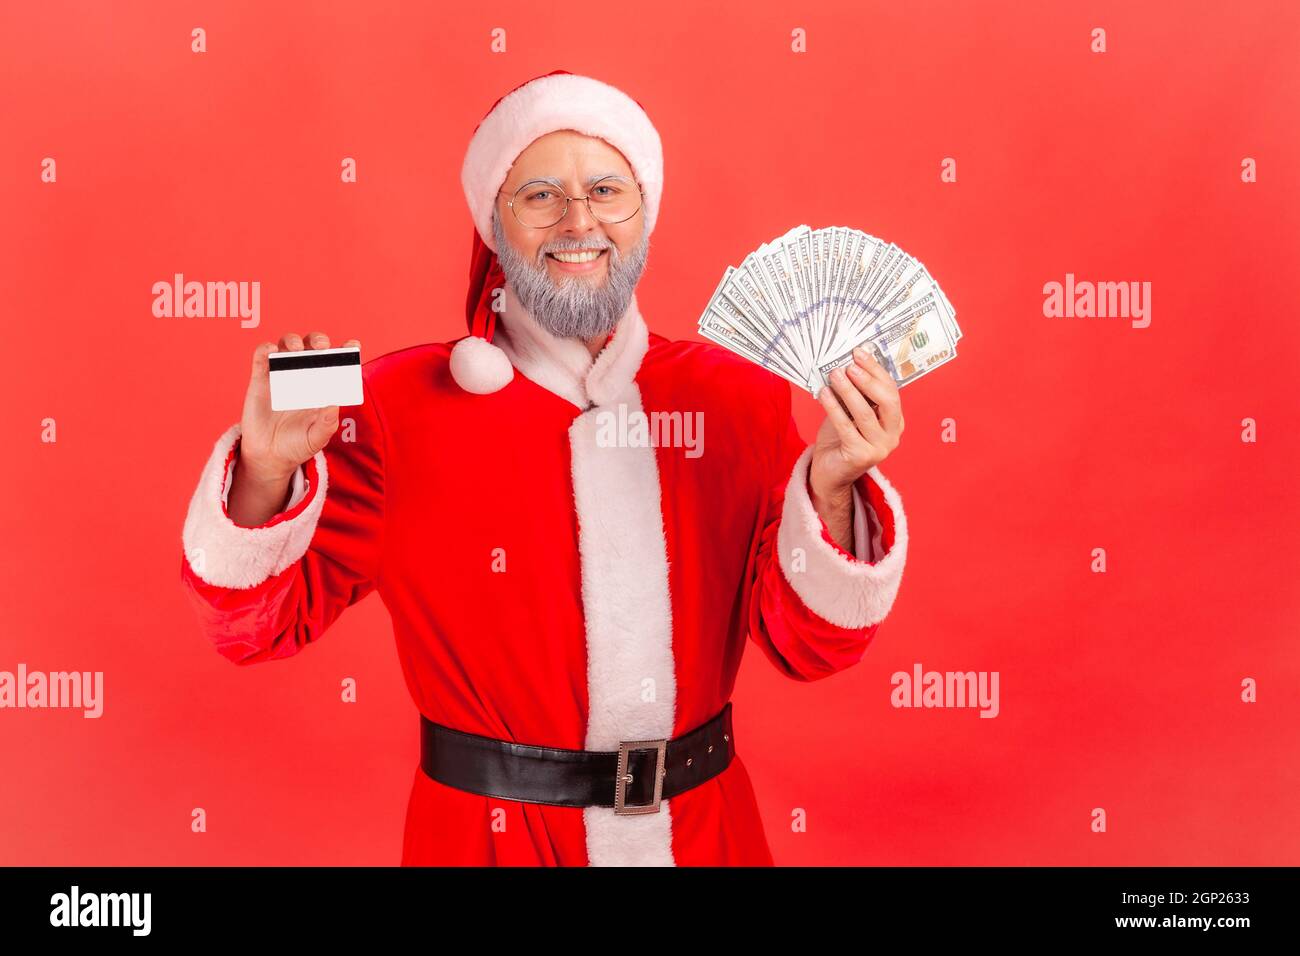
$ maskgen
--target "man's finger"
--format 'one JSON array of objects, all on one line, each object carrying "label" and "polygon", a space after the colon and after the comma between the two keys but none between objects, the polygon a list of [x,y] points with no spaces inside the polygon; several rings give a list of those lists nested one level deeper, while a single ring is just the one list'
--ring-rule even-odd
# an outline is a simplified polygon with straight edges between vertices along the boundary
[{"label": "man's finger", "polygon": [[886,437],[882,426],[876,415],[875,411],[854,382],[850,380],[844,368],[834,370],[830,377],[832,385],[838,395],[844,400],[845,406],[852,417],[857,429],[865,440],[875,445],[880,445]]},{"label": "man's finger", "polygon": [[878,377],[868,375],[863,369],[860,378],[854,377],[854,383],[867,397],[874,407],[876,417],[885,431],[891,434],[901,430],[898,426],[901,421],[901,408],[897,388],[892,388]]},{"label": "man's finger", "polygon": [[856,448],[856,443],[862,441],[861,436],[849,415],[840,404],[833,387],[828,385],[819,392],[818,399],[826,411],[828,416],[836,430],[842,445]]},{"label": "man's finger", "polygon": [[252,358],[251,376],[254,381],[266,381],[269,375],[269,354],[279,352],[279,347],[274,343],[268,341],[260,344],[255,348]]},{"label": "man's finger", "polygon": [[340,419],[339,414],[339,405],[325,407],[315,410],[315,414],[308,427],[308,441],[311,448],[320,449],[324,447],[338,428]]},{"label": "man's finger", "polygon": [[894,378],[879,360],[868,350],[860,346],[853,349],[853,356],[856,363],[875,378],[879,379],[883,383],[896,389],[897,384]]}]

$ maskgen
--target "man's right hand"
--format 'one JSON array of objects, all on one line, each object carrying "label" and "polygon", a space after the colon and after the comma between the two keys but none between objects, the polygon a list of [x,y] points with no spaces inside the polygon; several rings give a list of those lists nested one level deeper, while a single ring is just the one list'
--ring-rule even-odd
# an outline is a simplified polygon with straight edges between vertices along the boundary
[{"label": "man's right hand", "polygon": [[[244,402],[239,450],[227,504],[227,512],[235,523],[245,527],[258,527],[284,508],[293,475],[299,467],[326,446],[339,424],[339,406],[281,411],[272,411],[270,398],[269,355],[273,352],[331,348],[329,337],[320,331],[304,336],[291,332],[284,335],[278,343],[265,342],[257,346],[253,354],[251,375]],[[343,346],[360,346],[359,339],[349,339]]]}]

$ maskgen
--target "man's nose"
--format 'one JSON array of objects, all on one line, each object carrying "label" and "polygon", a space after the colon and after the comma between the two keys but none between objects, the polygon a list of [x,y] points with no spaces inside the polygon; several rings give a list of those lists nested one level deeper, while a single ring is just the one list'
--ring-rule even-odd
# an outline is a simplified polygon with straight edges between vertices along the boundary
[{"label": "man's nose", "polygon": [[584,200],[574,199],[569,202],[568,211],[559,224],[563,233],[574,236],[586,236],[598,228],[600,223],[591,213],[588,202]]}]

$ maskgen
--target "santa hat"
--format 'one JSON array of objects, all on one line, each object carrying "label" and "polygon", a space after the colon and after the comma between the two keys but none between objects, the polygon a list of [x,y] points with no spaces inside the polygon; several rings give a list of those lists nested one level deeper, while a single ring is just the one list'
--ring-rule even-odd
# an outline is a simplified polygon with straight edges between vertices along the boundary
[{"label": "santa hat", "polygon": [[497,195],[517,157],[536,139],[555,130],[570,129],[605,140],[624,154],[643,190],[646,235],[654,228],[662,189],[662,146],[657,132],[641,105],[622,91],[595,79],[558,70],[528,81],[501,97],[477,126],[469,144],[461,174],[462,184],[475,226],[467,303],[468,336],[456,342],[451,355],[451,375],[464,390],[483,395],[502,389],[513,377],[513,367],[504,352],[492,343],[497,317],[492,307],[505,280],[494,246],[492,217]]}]

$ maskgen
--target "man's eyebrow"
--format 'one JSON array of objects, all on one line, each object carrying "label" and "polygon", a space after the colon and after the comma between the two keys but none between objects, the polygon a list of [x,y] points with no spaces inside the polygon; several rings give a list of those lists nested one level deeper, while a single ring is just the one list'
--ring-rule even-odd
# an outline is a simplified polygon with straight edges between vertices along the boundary
[{"label": "man's eyebrow", "polygon": [[[620,173],[597,173],[587,178],[584,185],[590,187],[600,180],[611,177],[615,177],[627,180],[629,178]],[[564,185],[558,177],[548,176],[536,177],[526,181],[523,185],[526,185],[537,182],[544,182],[553,185],[562,190],[564,189]]]}]

